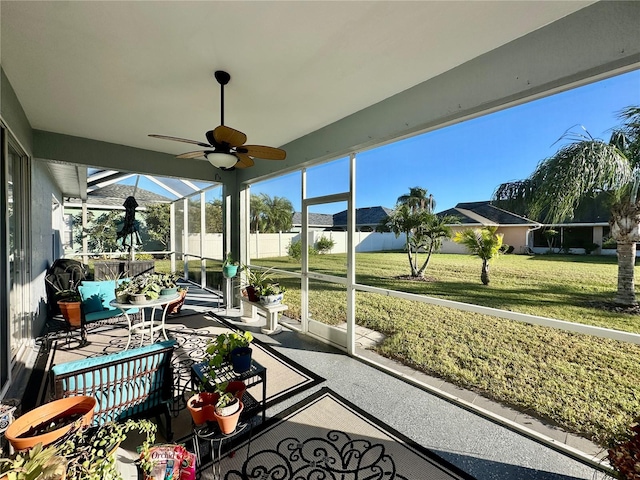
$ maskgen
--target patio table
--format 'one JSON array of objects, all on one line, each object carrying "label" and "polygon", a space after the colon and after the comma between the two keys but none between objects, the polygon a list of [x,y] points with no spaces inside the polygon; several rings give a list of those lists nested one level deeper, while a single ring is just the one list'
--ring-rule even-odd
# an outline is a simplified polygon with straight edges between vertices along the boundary
[{"label": "patio table", "polygon": [[[148,302],[143,304],[120,303],[115,300],[111,301],[110,305],[122,311],[128,322],[128,341],[125,350],[127,350],[131,342],[132,333],[137,330],[140,330],[141,334],[140,346],[142,346],[144,341],[144,332],[148,327],[150,339],[149,343],[153,343],[153,332],[157,331],[161,331],[166,341],[168,338],[165,329],[165,321],[169,305],[180,298],[179,294],[168,296],[161,296],[157,299]],[[142,314],[142,320],[134,325],[126,311],[134,307],[139,307]],[[162,307],[162,313],[160,321],[155,320],[155,310]],[[145,308],[152,308],[151,314],[149,320],[145,320]]]}]

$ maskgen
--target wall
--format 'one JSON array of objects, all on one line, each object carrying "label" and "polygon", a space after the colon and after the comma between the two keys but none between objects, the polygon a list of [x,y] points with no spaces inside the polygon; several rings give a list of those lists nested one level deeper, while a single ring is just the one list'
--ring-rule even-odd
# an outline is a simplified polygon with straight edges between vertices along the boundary
[{"label": "wall", "polygon": [[[498,233],[504,234],[503,243],[514,247],[514,253],[523,253],[526,246],[527,234],[529,227],[523,226],[515,226],[513,227],[502,227],[498,228]],[[445,240],[440,251],[442,253],[469,254],[468,249],[462,245],[458,244],[452,240]],[[455,226],[451,228],[454,233],[470,228],[481,228],[478,226],[473,227],[467,226]]]},{"label": "wall", "polygon": [[31,310],[34,316],[33,331],[35,335],[40,335],[45,324],[47,312],[46,308],[45,277],[46,270],[50,267],[54,260],[54,251],[62,246],[53,243],[60,242],[62,232],[53,229],[52,225],[61,225],[63,221],[61,207],[55,210],[56,219],[52,218],[54,214],[52,207],[52,195],[61,203],[62,197],[51,176],[45,161],[34,160],[32,164],[31,181],[31,266],[32,270],[31,293]]},{"label": "wall", "polygon": [[[290,243],[300,240],[300,233],[292,233],[288,233],[250,234],[250,258],[282,257],[287,256]],[[362,232],[355,232],[354,240],[356,247],[356,252],[368,252],[398,250],[403,250],[405,243],[404,236],[397,237],[392,233]],[[323,236],[333,240],[337,243],[329,253],[347,253],[347,232],[339,232],[311,231],[309,235],[309,242],[312,246]],[[222,259],[222,234],[205,234],[204,257]],[[188,239],[189,251],[197,255],[200,250],[199,234],[190,234]]]}]

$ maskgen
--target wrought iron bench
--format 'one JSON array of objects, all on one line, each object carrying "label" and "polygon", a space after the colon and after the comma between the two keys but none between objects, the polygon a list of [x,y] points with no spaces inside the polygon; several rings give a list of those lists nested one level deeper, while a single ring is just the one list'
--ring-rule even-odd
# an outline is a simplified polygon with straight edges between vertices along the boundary
[{"label": "wrought iron bench", "polygon": [[170,441],[172,436],[171,419],[169,404],[173,397],[173,374],[171,366],[171,359],[176,341],[170,340],[113,354],[78,360],[54,366],[50,373],[54,400],[77,395],[84,395],[96,398],[97,404],[93,425],[99,425],[109,421],[119,421],[138,416],[164,415],[166,426],[166,438]]}]

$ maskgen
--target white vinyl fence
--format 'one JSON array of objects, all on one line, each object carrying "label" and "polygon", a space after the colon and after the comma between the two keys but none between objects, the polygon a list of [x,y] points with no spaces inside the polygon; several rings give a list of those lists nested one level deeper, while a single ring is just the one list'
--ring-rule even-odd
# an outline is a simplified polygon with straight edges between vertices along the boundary
[{"label": "white vinyl fence", "polygon": [[[301,239],[301,233],[284,233],[259,233],[250,235],[250,258],[280,257],[287,255],[289,245]],[[355,238],[356,252],[369,252],[395,250],[403,250],[405,243],[404,235],[397,238],[393,233],[363,232],[355,232]],[[309,244],[314,245],[320,238],[324,237],[334,240],[335,246],[327,253],[346,253],[347,247],[347,232],[310,231],[309,236]],[[221,233],[205,233],[203,257],[214,258],[221,258],[222,254],[223,244]],[[196,254],[200,251],[200,234],[190,234],[188,238],[188,252]]]}]

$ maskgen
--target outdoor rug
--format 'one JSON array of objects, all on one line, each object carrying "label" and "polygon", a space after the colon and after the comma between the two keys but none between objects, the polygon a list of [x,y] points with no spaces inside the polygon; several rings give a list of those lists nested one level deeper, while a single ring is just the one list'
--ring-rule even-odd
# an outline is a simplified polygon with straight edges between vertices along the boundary
[{"label": "outdoor rug", "polygon": [[461,479],[468,480],[473,478],[426,448],[420,446],[325,387],[256,428],[251,438],[236,446],[223,456],[219,464],[213,465],[210,461],[198,467],[204,480],[214,479],[214,467],[221,472],[220,478],[227,480],[283,480],[287,479],[306,480],[362,480],[440,480]]},{"label": "outdoor rug", "polygon": [[[186,400],[192,391],[191,378],[191,365],[202,361],[208,341],[223,332],[234,330],[234,326],[210,314],[199,314],[169,318],[166,323],[166,330],[168,337],[177,340],[177,345],[172,360],[174,372],[174,399],[172,411],[176,417],[186,406]],[[253,358],[267,369],[266,407],[270,406],[325,381],[320,376],[292,361],[258,339],[252,342]],[[64,336],[52,339],[46,369],[46,373],[54,365],[74,360],[119,352],[125,349],[128,336],[126,325],[115,324],[96,327],[89,331],[88,338],[89,344],[80,348],[74,339],[68,344]],[[48,374],[45,374],[40,389],[40,404],[49,398]],[[262,386],[260,385],[248,390],[258,400],[262,400]],[[139,337],[133,336],[130,348],[138,346],[140,341]]]}]

